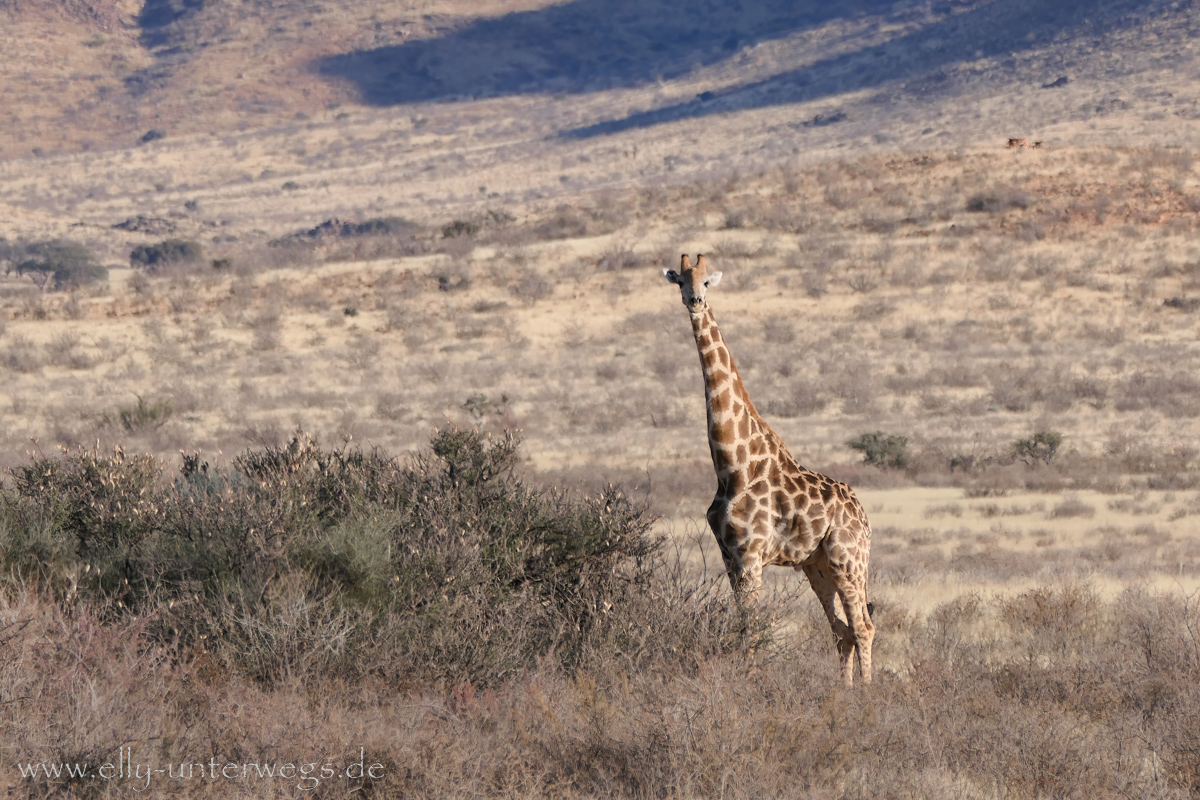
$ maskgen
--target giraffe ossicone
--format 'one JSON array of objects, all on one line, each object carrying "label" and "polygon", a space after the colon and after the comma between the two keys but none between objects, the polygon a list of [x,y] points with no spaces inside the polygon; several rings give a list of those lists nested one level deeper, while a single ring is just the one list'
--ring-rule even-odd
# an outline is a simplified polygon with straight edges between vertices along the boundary
[{"label": "giraffe ossicone", "polygon": [[[694,267],[683,254],[680,270],[663,269],[664,278],[680,287],[683,302],[689,313],[704,377],[709,444],[718,486],[707,516],[738,603],[743,609],[756,609],[764,566],[779,565],[803,571],[820,601],[834,633],[844,682],[853,684],[854,656],[858,657],[864,683],[872,678],[871,648],[875,629],[868,610],[867,577],[871,531],[865,512],[849,486],[798,465],[782,441],[756,411],[705,297],[708,289],[720,282],[721,272],[708,273],[706,256],[698,255]],[[837,615],[839,603],[845,620]]]}]

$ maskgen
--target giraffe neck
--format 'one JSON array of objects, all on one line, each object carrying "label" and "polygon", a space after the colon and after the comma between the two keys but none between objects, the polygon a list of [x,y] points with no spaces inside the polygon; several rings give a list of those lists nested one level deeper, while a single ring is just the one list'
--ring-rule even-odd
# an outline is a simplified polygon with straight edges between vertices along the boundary
[{"label": "giraffe neck", "polygon": [[706,305],[701,312],[690,316],[698,349],[704,378],[710,451],[719,482],[723,483],[732,475],[749,466],[749,441],[768,430],[758,414],[746,391],[733,358],[718,327],[710,307]]}]

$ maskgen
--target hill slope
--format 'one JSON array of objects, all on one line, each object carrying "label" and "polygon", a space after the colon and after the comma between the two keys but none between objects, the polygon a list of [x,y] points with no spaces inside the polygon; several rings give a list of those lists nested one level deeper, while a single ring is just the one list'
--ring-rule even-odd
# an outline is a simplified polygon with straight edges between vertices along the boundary
[{"label": "hill slope", "polygon": [[[10,56],[1,67],[0,107],[6,108],[0,154],[9,157],[133,145],[149,128],[177,134],[243,131],[373,107],[414,109],[433,102],[498,120],[528,110],[525,104],[486,103],[483,98],[536,99],[539,134],[600,133],[767,107],[796,141],[810,140],[821,123],[832,123],[842,143],[875,134],[902,141],[915,136],[976,137],[992,129],[1052,136],[1063,124],[1161,116],[1157,129],[1197,116],[1196,67],[1191,42],[1199,26],[1192,6],[1160,0],[1119,0],[1049,4],[1023,0],[893,3],[754,2],[618,3],[581,0],[556,5],[530,0],[325,3],[210,0],[74,0],[67,4],[10,0],[0,4],[0,44]],[[564,105],[574,112],[559,118],[549,110]],[[1066,76],[1066,86],[1041,89]]]}]

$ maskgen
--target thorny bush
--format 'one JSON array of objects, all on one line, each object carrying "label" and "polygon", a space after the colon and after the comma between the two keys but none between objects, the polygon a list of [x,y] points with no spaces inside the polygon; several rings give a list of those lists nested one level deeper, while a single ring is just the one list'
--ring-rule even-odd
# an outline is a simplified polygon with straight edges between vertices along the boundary
[{"label": "thorny bush", "polygon": [[324,449],[300,432],[285,446],[243,453],[226,469],[210,466],[197,454],[185,455],[179,474],[169,483],[164,464],[148,456],[82,450],[55,458],[41,457],[14,472],[14,486],[0,507],[0,558],[11,579],[50,587],[67,606],[101,608],[106,618],[147,617],[149,637],[187,652],[203,648],[227,667],[267,684],[306,671],[351,677],[369,672],[403,683],[453,678],[487,685],[551,657],[571,670],[602,652],[640,659],[664,651],[685,659],[738,646],[739,633],[710,586],[693,586],[665,567],[663,541],[650,535],[651,515],[615,486],[585,499],[527,487],[513,473],[519,441],[512,433],[492,439],[469,429],[437,432],[430,450],[404,463],[376,450]]}]

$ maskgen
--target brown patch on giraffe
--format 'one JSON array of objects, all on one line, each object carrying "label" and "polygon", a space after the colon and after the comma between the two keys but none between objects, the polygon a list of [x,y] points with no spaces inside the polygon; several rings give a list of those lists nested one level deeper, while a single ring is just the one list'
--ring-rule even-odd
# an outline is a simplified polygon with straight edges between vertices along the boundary
[{"label": "brown patch on giraffe", "polygon": [[712,396],[709,401],[710,411],[714,414],[722,414],[729,410],[732,401],[731,394],[727,389]]},{"label": "brown patch on giraffe", "polygon": [[738,499],[730,504],[729,509],[729,515],[732,517],[747,519],[755,503],[755,501],[748,493],[743,493]]},{"label": "brown patch on giraffe", "polygon": [[714,422],[710,428],[710,435],[713,440],[722,443],[733,441],[735,437],[734,420],[725,420],[721,422]]}]

